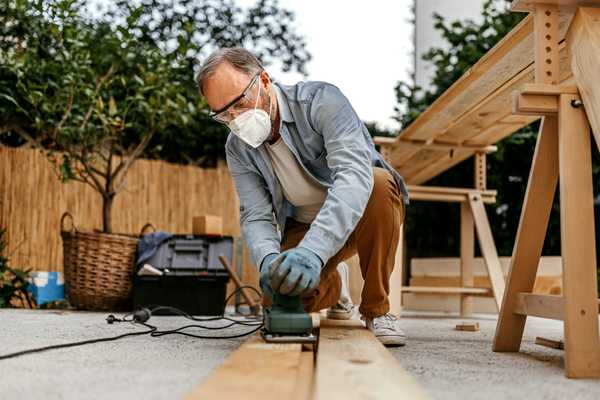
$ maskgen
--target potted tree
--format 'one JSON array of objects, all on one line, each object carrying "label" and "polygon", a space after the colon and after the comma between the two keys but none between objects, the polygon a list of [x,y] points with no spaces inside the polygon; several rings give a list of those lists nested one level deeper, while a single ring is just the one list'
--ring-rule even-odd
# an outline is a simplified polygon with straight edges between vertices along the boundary
[{"label": "potted tree", "polygon": [[[114,28],[107,22],[87,20],[81,16],[81,3],[70,1],[57,1],[13,6],[13,19],[30,30],[24,35],[5,37],[5,41],[12,41],[14,45],[1,53],[0,96],[12,108],[0,125],[16,132],[33,146],[44,152],[55,167],[63,181],[73,180],[89,185],[102,199],[102,231],[88,232],[72,230],[63,232],[65,263],[65,282],[69,301],[76,307],[88,309],[104,309],[119,308],[129,297],[137,238],[113,233],[111,214],[114,198],[124,187],[128,171],[144,151],[156,133],[171,125],[185,126],[201,109],[201,105],[181,95],[180,83],[171,77],[172,64],[157,47],[140,40],[131,30]],[[128,23],[134,23],[136,17],[130,14]]]}]

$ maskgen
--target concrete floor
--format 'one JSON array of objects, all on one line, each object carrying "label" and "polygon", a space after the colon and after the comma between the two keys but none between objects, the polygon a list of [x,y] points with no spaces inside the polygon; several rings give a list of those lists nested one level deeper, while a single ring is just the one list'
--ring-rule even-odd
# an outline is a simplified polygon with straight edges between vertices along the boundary
[{"label": "concrete floor", "polygon": [[[133,399],[178,399],[195,386],[215,368],[241,343],[243,339],[209,341],[174,335],[157,338],[142,336],[72,348],[56,350],[0,361],[0,399]],[[405,313],[402,323],[409,338],[407,346],[390,350],[398,360],[435,399],[600,399],[600,381],[565,379],[563,369],[562,352],[533,344],[535,336],[562,339],[562,326],[561,322],[530,318],[521,354],[501,354],[490,352],[495,324],[495,316],[479,316],[473,319],[480,323],[481,332],[462,332],[454,330],[455,324],[464,320],[442,315]],[[129,324],[106,325],[106,313],[17,310],[0,310],[0,354],[46,345],[112,335],[138,330]],[[162,329],[174,328],[187,324],[186,320],[173,317],[155,317],[150,321]]]}]

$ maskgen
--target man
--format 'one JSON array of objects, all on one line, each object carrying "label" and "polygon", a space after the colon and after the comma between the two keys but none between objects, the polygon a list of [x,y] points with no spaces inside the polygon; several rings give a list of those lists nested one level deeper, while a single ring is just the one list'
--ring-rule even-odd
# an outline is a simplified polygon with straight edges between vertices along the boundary
[{"label": "man", "polygon": [[300,295],[306,311],[311,312],[329,308],[328,315],[348,319],[351,307],[347,294],[347,272],[337,265],[358,252],[362,276],[365,281],[359,310],[368,328],[386,345],[404,345],[405,337],[395,316],[389,313],[389,282],[408,196],[403,180],[382,158],[375,148],[369,133],[343,94],[333,85],[322,82],[302,82],[289,86],[274,83],[256,58],[243,48],[225,48],[210,54],[197,75],[197,83],[211,110],[214,119],[228,126],[231,131],[226,144],[227,163],[239,196],[241,226],[253,260],[260,269],[261,285],[266,296],[273,290],[289,295]]}]

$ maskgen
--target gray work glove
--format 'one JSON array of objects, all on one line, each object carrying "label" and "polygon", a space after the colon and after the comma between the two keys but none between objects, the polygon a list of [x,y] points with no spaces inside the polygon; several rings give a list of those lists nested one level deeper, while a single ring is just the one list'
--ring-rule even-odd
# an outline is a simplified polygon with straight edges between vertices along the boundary
[{"label": "gray work glove", "polygon": [[309,294],[318,286],[320,279],[320,274],[323,263],[317,254],[307,248],[301,247],[295,247],[284,252],[271,263],[269,272],[271,288],[279,293],[289,296],[304,296]]}]

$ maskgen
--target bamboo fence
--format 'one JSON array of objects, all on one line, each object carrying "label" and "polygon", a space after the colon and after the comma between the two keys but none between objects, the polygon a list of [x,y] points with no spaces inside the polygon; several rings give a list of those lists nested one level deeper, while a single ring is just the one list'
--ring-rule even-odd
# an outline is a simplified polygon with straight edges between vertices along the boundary
[{"label": "bamboo fence", "polygon": [[[19,268],[46,271],[62,271],[63,259],[60,231],[60,217],[66,210],[73,215],[77,227],[85,229],[101,229],[102,204],[100,195],[87,185],[77,182],[62,183],[53,167],[41,152],[35,150],[0,146],[0,228],[6,229],[10,264]],[[223,217],[223,227],[225,235],[240,236],[239,205],[232,179],[224,162],[220,162],[217,167],[204,169],[192,166],[176,165],[160,161],[142,159],[135,162],[127,176],[126,188],[116,196],[112,210],[113,232],[137,234],[145,223],[150,222],[158,229],[176,233],[192,233],[192,217],[204,214],[217,215]],[[242,280],[249,284],[257,284],[256,270],[249,266],[247,251],[244,251],[244,266]]]}]

